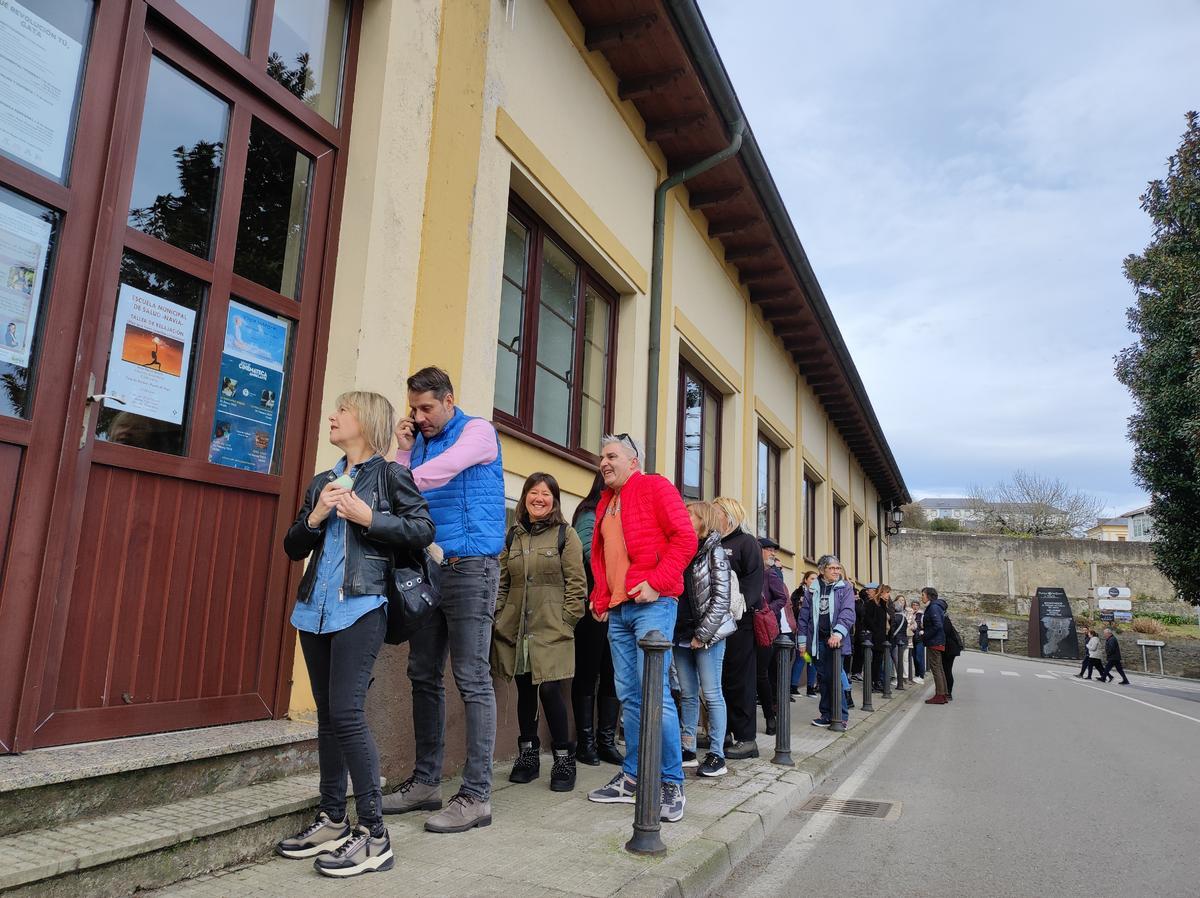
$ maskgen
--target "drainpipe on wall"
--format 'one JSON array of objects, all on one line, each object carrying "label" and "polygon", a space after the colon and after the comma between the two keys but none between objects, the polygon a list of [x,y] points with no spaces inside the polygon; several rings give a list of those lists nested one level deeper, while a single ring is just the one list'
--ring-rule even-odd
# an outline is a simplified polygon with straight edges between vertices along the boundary
[{"label": "drainpipe on wall", "polygon": [[731,126],[731,142],[725,149],[667,178],[656,188],[654,204],[652,266],[651,270],[648,394],[645,448],[646,456],[643,468],[648,473],[656,473],[656,466],[661,355],[662,289],[665,246],[665,226],[667,197],[673,188],[737,155],[741,147],[746,123],[740,119]]}]

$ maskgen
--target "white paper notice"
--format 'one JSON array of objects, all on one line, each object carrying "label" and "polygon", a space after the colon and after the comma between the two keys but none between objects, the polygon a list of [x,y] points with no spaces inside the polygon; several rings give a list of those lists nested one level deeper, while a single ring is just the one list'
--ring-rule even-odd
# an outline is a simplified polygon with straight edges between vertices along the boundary
[{"label": "white paper notice", "polygon": [[105,393],[123,399],[125,404],[113,403],[112,408],[176,424],[182,424],[196,312],[192,310],[121,283],[116,312]]},{"label": "white paper notice", "polygon": [[52,227],[49,223],[0,202],[0,360],[22,368],[28,368],[32,341],[38,318],[38,311]]},{"label": "white paper notice", "polygon": [[0,0],[0,149],[57,177],[62,175],[82,50],[79,43],[14,0]]}]

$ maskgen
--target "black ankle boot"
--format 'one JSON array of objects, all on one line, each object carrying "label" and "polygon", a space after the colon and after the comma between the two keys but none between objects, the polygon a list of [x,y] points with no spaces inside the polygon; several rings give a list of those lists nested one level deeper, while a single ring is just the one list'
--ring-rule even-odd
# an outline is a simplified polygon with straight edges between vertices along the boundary
[{"label": "black ankle boot", "polygon": [[624,756],[616,747],[616,730],[620,704],[614,696],[601,696],[598,702],[599,714],[596,743],[598,756],[600,760],[610,764],[621,765],[624,761]]},{"label": "black ankle boot", "polygon": [[540,745],[538,736],[529,741],[522,739],[518,741],[519,755],[515,761],[509,777],[510,782],[521,784],[529,783],[540,776]]},{"label": "black ankle boot", "polygon": [[577,761],[590,766],[598,766],[601,762],[596,750],[596,739],[594,725],[594,711],[595,695],[582,695],[574,698],[574,713],[576,726],[577,744],[575,755]]},{"label": "black ankle boot", "polygon": [[553,749],[553,763],[550,781],[551,790],[557,792],[566,792],[571,791],[575,788],[576,778],[575,746],[568,744]]},{"label": "black ankle boot", "polygon": [[777,716],[770,716],[765,718],[765,734],[769,736],[777,735]]}]

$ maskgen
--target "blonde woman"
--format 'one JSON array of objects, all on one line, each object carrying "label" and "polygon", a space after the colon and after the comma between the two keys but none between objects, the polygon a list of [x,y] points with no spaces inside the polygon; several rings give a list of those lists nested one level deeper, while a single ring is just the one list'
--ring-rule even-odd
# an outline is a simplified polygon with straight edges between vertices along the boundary
[{"label": "blonde woman", "polygon": [[[321,802],[314,822],[276,846],[280,856],[296,859],[314,858],[316,872],[339,878],[392,869],[394,860],[383,818],[378,752],[365,717],[365,700],[373,666],[385,637],[387,620],[387,584],[396,555],[418,558],[434,537],[434,523],[408,469],[385,459],[391,445],[396,413],[387,398],[369,391],[341,394],[329,419],[329,441],[344,453],[332,469],[317,475],[308,487],[302,507],[284,539],[284,550],[293,561],[310,560],[300,583],[291,622],[297,630],[317,707]],[[347,772],[353,783],[358,824],[351,829],[347,816]],[[382,488],[388,492],[384,502],[379,501]]]},{"label": "blonde woman", "polygon": [[761,548],[756,538],[743,529],[746,513],[738,499],[719,497],[713,501],[722,544],[728,556],[731,569],[738,577],[739,587],[745,601],[746,609],[734,633],[727,637],[722,678],[722,686],[728,713],[731,742],[725,756],[731,760],[759,757],[756,739],[757,661],[753,625],[753,611],[761,605],[765,571]]}]

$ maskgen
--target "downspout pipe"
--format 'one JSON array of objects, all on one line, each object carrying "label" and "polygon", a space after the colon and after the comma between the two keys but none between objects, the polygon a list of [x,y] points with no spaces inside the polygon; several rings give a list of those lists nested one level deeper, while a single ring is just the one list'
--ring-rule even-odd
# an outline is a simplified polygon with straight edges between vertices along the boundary
[{"label": "downspout pipe", "polygon": [[736,156],[740,151],[746,128],[744,119],[739,119],[731,126],[731,141],[726,148],[666,178],[656,189],[654,200],[653,241],[650,294],[650,321],[648,387],[644,470],[649,473],[656,473],[659,400],[659,385],[661,378],[661,349],[663,272],[665,249],[665,233],[667,198],[673,188]]}]

